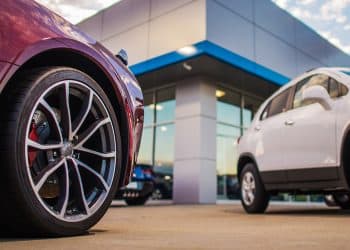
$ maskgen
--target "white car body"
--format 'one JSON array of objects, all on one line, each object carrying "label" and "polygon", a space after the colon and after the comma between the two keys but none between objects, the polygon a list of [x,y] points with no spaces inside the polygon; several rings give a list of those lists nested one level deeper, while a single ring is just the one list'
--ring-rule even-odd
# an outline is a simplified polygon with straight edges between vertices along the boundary
[{"label": "white car body", "polygon": [[[270,193],[284,191],[307,193],[315,192],[328,193],[340,190],[349,190],[346,171],[348,171],[344,165],[344,144],[350,128],[350,95],[348,89],[350,89],[350,76],[343,72],[350,72],[350,68],[320,68],[305,73],[291,81],[282,87],[262,104],[255,116],[250,127],[240,139],[238,147],[239,156],[238,167],[238,177],[245,163],[250,161],[254,163],[257,168],[266,190]],[[298,83],[313,76],[316,80],[316,75],[321,79],[328,76],[334,87],[335,81],[339,84],[339,97],[329,98],[327,106],[323,105],[319,102],[293,108],[293,101]],[[288,97],[288,102],[285,111],[262,120],[265,109],[274,99],[289,89],[291,91]],[[314,93],[307,93],[307,87],[299,92],[302,96]],[[295,99],[295,106],[299,105],[299,101]],[[310,86],[315,86],[311,82]]]}]

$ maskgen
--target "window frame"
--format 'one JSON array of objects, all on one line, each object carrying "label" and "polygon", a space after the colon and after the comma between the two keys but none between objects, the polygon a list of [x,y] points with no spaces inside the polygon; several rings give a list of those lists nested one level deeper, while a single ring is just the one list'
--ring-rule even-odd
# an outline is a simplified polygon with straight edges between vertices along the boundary
[{"label": "window frame", "polygon": [[[327,92],[329,96],[332,100],[336,100],[341,97],[346,95],[349,92],[347,86],[337,80],[333,77],[327,74],[323,73],[314,73],[316,74],[309,75],[299,81],[293,85],[293,96],[291,99],[291,105],[290,109],[296,109],[307,106],[308,106],[314,103],[311,103],[306,105],[302,105],[298,107],[294,107],[294,101],[297,90],[298,85],[302,83],[304,81],[311,78],[311,77],[319,75],[323,75],[327,77]],[[330,83],[331,79],[335,81],[337,84],[338,95],[335,97],[331,97],[330,92]],[[343,94],[342,86],[344,86],[346,90],[344,95],[344,92]]]},{"label": "window frame", "polygon": [[[291,97],[294,92],[294,86],[291,86],[286,89],[282,91],[278,94],[272,97],[266,105],[260,115],[259,120],[261,121],[265,121],[272,117],[274,117],[281,114],[286,112],[289,110],[290,110],[291,101]],[[279,96],[285,93],[285,92],[289,92],[287,96],[286,105],[283,111],[273,115],[270,115],[270,109],[272,101]],[[266,110],[267,112],[267,116],[266,118],[262,118]]]}]

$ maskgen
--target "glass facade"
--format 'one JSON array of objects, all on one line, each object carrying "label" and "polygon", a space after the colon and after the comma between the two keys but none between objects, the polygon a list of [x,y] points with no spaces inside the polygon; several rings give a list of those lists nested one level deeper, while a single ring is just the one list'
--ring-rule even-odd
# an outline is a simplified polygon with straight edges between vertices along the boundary
[{"label": "glass facade", "polygon": [[243,133],[246,128],[249,127],[255,113],[263,101],[263,100],[245,95],[228,89],[218,88],[216,92],[217,102],[217,129],[216,133],[217,149],[217,156],[216,160],[217,168],[217,193],[219,199],[227,198],[234,199],[239,198],[239,192],[237,178],[236,166],[238,158],[237,151],[237,140]]},{"label": "glass facade", "polygon": [[175,100],[175,88],[173,87],[151,91],[144,93],[145,110],[144,127],[140,149],[138,163],[147,164],[157,167],[173,167],[174,161],[174,135],[175,125],[174,127],[176,101]]}]

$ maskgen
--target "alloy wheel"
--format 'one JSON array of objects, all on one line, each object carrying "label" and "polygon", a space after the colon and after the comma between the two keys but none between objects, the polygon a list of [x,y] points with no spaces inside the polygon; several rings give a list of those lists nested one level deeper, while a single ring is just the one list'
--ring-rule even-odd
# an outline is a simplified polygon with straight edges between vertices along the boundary
[{"label": "alloy wheel", "polygon": [[255,196],[255,180],[253,174],[250,172],[246,172],[243,177],[242,182],[241,192],[242,194],[242,198],[245,204],[249,206],[250,205],[254,202]]},{"label": "alloy wheel", "polygon": [[40,96],[33,109],[27,124],[27,131],[25,143],[26,166],[32,189],[40,202],[46,210],[60,220],[71,222],[78,222],[86,219],[95,213],[103,204],[112,186],[113,178],[116,172],[116,142],[113,125],[109,112],[101,99],[93,89],[81,82],[70,80],[56,82]]}]

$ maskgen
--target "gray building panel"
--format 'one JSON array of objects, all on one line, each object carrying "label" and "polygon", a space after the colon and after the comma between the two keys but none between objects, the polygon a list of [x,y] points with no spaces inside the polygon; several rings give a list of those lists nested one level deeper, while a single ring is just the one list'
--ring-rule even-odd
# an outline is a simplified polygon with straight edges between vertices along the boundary
[{"label": "gray building panel", "polygon": [[230,9],[231,10],[237,14],[247,19],[252,22],[253,22],[253,0],[233,0],[235,1],[229,0],[213,0],[215,1],[226,8]]},{"label": "gray building panel", "polygon": [[208,0],[207,5],[207,39],[210,41],[231,51],[238,52],[238,54],[242,56],[251,60],[254,60],[254,33],[253,24],[240,16],[231,11],[215,1],[211,0]]},{"label": "gray building panel", "polygon": [[[176,0],[172,1],[154,0],[125,0],[116,4],[79,24],[81,28],[116,53],[122,47],[127,47],[131,54],[130,63],[132,65],[204,40],[208,40],[220,46],[270,69],[288,77],[293,77],[310,66],[350,66],[350,57],[331,44],[303,23],[293,17],[270,1],[266,0]],[[272,48],[276,53],[271,54]],[[135,41],[135,36],[140,38]],[[141,40],[144,45],[139,45]],[[124,41],[128,41],[127,46]]]},{"label": "gray building panel", "polygon": [[105,39],[122,32],[132,28],[143,23],[147,22],[149,18],[150,0],[139,0],[135,1],[122,1],[117,4],[110,7],[103,11],[103,18],[102,39]]},{"label": "gray building panel", "polygon": [[151,10],[150,17],[151,19],[157,17],[173,10],[180,7],[193,1],[194,0],[151,0]]},{"label": "gray building panel", "polygon": [[295,48],[290,46],[274,36],[261,29],[256,27],[255,33],[256,35],[256,39],[255,43],[256,49],[256,62],[261,65],[278,72],[290,78],[295,76],[297,71],[296,64],[296,52]]},{"label": "gray building panel", "polygon": [[295,46],[295,20],[291,15],[286,12],[282,10],[273,3],[269,1],[254,0],[254,11],[255,25],[262,27],[266,31],[271,33],[277,37],[281,39],[292,46]]},{"label": "gray building panel", "polygon": [[320,62],[324,64],[327,64],[327,60],[326,47],[326,41],[322,38],[314,31],[309,28],[304,24],[300,22],[296,22],[296,28],[295,26],[296,34],[296,46],[297,48]]},{"label": "gray building panel", "polygon": [[326,66],[315,60],[301,51],[297,50],[297,71],[297,75],[304,73],[304,72],[313,68],[321,67]]}]

